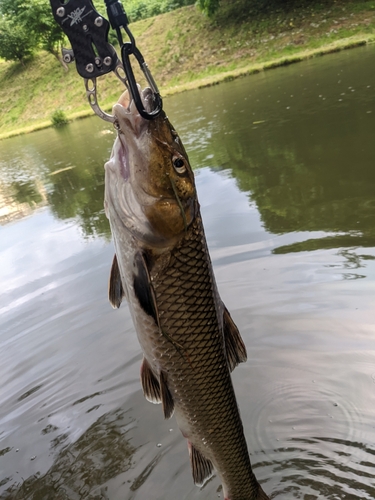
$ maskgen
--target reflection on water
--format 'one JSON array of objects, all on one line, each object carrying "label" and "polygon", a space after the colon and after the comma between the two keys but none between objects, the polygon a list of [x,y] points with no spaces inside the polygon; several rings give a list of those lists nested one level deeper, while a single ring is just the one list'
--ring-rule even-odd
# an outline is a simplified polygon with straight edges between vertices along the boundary
[{"label": "reflection on water", "polygon": [[[273,74],[267,73],[250,82],[238,81],[233,86],[233,98],[228,102],[227,96],[218,99],[219,90],[216,94],[207,92],[205,114],[210,117],[210,110],[214,110],[215,122],[211,125],[214,135],[203,152],[200,144],[197,153],[206,165],[213,162],[204,158],[203,154],[212,148],[215,164],[231,170],[241,190],[249,192],[250,201],[255,202],[267,231],[278,234],[294,231],[306,231],[345,232],[348,236],[363,237],[369,246],[374,244],[375,172],[373,166],[375,143],[372,138],[375,122],[374,96],[375,78],[367,73],[364,66],[373,56],[372,48],[355,61],[347,54],[341,56],[340,63],[332,65],[332,59],[293,68],[294,80],[290,79],[290,69],[278,71],[278,82],[274,81]],[[354,246],[359,242],[348,237],[347,246]],[[194,111],[193,102],[188,103]]]},{"label": "reflection on water", "polygon": [[[106,498],[104,484],[117,475],[119,471],[126,472],[131,466],[134,449],[128,440],[129,423],[124,423],[125,419],[124,413],[117,410],[98,419],[75,443],[65,446],[56,457],[52,466],[45,475],[36,474],[18,485],[14,484],[4,492],[3,498],[25,500],[30,498],[61,499],[85,498],[90,494],[92,498]],[[51,441],[51,449],[58,447],[67,439],[68,435],[61,435]],[[44,435],[56,430],[53,426],[49,425],[42,431]]]},{"label": "reflection on water", "polygon": [[3,224],[30,214],[34,210],[48,205],[55,216],[63,220],[73,220],[80,226],[84,236],[110,236],[109,226],[103,210],[103,191],[104,187],[103,170],[104,161],[108,158],[114,138],[114,132],[105,127],[97,120],[83,120],[62,128],[49,130],[4,141],[0,146],[1,155],[0,164],[0,223]]},{"label": "reflection on water", "polygon": [[[196,172],[197,186],[210,250],[220,292],[240,329],[249,353],[249,361],[235,370],[233,376],[254,470],[272,499],[374,499],[375,486],[375,413],[374,293],[375,289],[375,181],[373,132],[375,123],[373,59],[374,46],[342,53],[167,99],[165,105],[171,119],[183,139]],[[70,125],[0,142],[0,278],[3,292],[0,297],[0,380],[0,497],[6,499],[210,499],[222,496],[216,476],[201,489],[192,484],[187,448],[173,420],[164,421],[159,407],[145,402],[139,384],[140,352],[126,303],[116,312],[107,304],[107,280],[113,252],[108,225],[103,209],[103,165],[110,153],[115,135],[108,125],[93,117]]]}]

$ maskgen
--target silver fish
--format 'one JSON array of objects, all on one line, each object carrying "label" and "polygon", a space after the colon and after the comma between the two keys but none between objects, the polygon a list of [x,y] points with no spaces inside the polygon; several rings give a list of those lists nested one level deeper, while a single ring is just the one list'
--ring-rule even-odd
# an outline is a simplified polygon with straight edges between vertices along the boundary
[{"label": "silver fish", "polygon": [[[126,92],[113,109],[118,131],[110,160],[105,164],[105,210],[110,222],[116,253],[112,266],[109,287],[109,297],[113,307],[119,307],[124,296],[128,302],[144,357],[141,368],[141,381],[145,397],[153,403],[161,403],[165,419],[174,414],[183,436],[187,438],[194,484],[201,485],[217,471],[221,479],[225,500],[267,500],[268,498],[253,474],[230,373],[241,362],[246,360],[246,349],[238,330],[218,293],[205,238],[193,174],[186,152],[178,135],[163,112],[154,120],[145,120],[139,114]],[[147,88],[141,93],[145,107],[151,109],[151,91]]]}]

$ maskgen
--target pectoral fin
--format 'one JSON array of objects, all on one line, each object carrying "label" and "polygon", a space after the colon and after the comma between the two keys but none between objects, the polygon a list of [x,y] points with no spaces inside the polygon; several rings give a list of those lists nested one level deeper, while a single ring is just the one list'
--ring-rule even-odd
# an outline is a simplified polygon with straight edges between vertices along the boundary
[{"label": "pectoral fin", "polygon": [[123,298],[125,294],[123,287],[119,268],[116,254],[115,253],[113,260],[110,273],[109,284],[109,300],[113,308],[119,308],[121,304]]},{"label": "pectoral fin", "polygon": [[160,384],[161,398],[163,409],[165,419],[169,419],[173,414],[174,410],[174,403],[172,395],[168,387],[167,383],[167,379],[166,375],[162,372],[160,374]]},{"label": "pectoral fin", "polygon": [[211,461],[205,458],[201,452],[199,451],[188,441],[189,452],[194,483],[198,486],[202,486],[213,474],[213,465]]},{"label": "pectoral fin", "polygon": [[147,360],[144,358],[142,363],[140,372],[141,376],[141,382],[144,394],[146,399],[151,402],[155,404],[161,403],[161,399],[160,384],[150,366]]},{"label": "pectoral fin", "polygon": [[144,312],[153,318],[161,333],[165,338],[169,340],[179,353],[183,356],[181,351],[182,347],[170,337],[165,329],[161,325],[154,288],[151,282],[149,270],[147,266],[147,256],[138,251],[134,257],[133,270],[133,284],[135,296]]},{"label": "pectoral fin", "polygon": [[159,325],[155,295],[151,282],[148,269],[144,258],[141,252],[138,252],[134,258],[134,268],[133,281],[134,291],[141,307],[146,313],[154,318],[155,322]]},{"label": "pectoral fin", "polygon": [[233,371],[238,364],[247,360],[247,354],[245,345],[241,337],[238,329],[225,306],[224,307],[223,320],[224,334],[224,338],[226,351],[226,355],[230,371]]}]

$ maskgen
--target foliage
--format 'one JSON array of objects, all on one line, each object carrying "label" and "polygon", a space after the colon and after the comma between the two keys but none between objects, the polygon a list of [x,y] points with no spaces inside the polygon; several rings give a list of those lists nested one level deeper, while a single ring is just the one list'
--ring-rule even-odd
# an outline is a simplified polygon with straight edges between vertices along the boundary
[{"label": "foliage", "polygon": [[61,44],[64,39],[64,35],[60,28],[53,17],[49,0],[0,0],[0,12],[7,20],[9,24],[16,30],[22,30],[28,33],[32,43],[40,47],[57,56]]},{"label": "foliage", "polygon": [[126,2],[125,9],[130,20],[132,22],[161,14],[172,11],[181,7],[193,4],[195,3],[195,0],[135,0]]},{"label": "foliage", "polygon": [[51,120],[54,127],[56,127],[67,124],[69,121],[64,111],[63,111],[59,109],[53,112],[51,116]]},{"label": "foliage", "polygon": [[9,22],[3,19],[0,23],[0,57],[6,60],[13,61],[23,61],[32,55],[34,51],[36,43],[22,26],[16,26]]},{"label": "foliage", "polygon": [[[0,47],[2,53],[8,54],[6,58],[10,60],[20,59],[20,51],[20,47],[24,46],[25,55],[21,56],[24,57],[38,47],[42,48],[59,58],[61,44],[64,40],[64,34],[59,26],[55,21],[53,17],[49,0],[0,0],[0,13],[6,21],[9,43],[3,43],[3,48]],[[193,4],[195,0],[130,0],[124,5],[129,18],[132,22],[171,11],[187,5]],[[106,16],[104,5],[97,1],[95,6],[102,15]],[[30,37],[26,44],[16,43],[16,39],[22,41],[26,36],[25,32]],[[111,44],[116,42],[116,38],[111,29],[109,36]],[[13,57],[15,44],[17,48],[16,55]],[[9,49],[11,44],[13,50]]]},{"label": "foliage", "polygon": [[220,0],[197,0],[197,5],[203,12],[209,16],[211,16],[216,12],[219,7],[220,3]]}]

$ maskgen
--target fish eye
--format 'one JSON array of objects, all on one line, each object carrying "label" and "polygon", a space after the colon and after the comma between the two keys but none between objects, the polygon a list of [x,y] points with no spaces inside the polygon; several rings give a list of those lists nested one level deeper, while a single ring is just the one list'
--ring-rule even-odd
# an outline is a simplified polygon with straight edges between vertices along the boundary
[{"label": "fish eye", "polygon": [[178,174],[182,174],[185,173],[186,169],[186,167],[184,159],[178,156],[177,158],[177,156],[172,159],[172,160],[174,168]]}]

